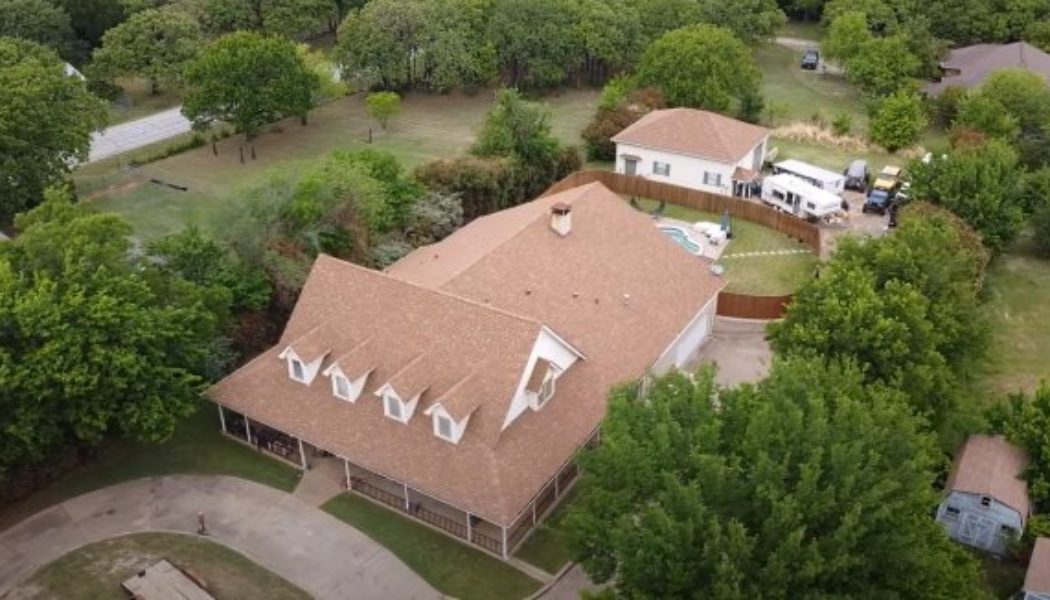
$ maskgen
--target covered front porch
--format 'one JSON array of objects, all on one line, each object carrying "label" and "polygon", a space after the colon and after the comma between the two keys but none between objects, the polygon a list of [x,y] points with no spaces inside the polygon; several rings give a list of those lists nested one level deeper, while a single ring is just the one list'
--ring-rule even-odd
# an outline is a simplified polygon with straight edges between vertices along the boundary
[{"label": "covered front porch", "polygon": [[[219,404],[220,422],[225,434],[301,469],[315,469],[333,480],[343,489],[406,515],[453,538],[505,560],[525,541],[536,525],[546,517],[577,481],[578,470],[573,459],[567,461],[533,498],[509,526],[498,525],[412,487],[405,482],[368,469],[306,440],[285,433]],[[587,446],[598,443],[598,430],[588,438]]]}]

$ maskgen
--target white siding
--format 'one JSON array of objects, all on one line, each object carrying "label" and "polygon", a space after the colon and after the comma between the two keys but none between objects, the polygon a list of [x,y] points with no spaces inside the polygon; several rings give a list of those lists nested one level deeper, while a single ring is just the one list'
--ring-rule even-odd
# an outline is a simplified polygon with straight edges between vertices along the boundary
[{"label": "white siding", "polygon": [[716,309],[717,299],[717,294],[698,312],[687,326],[679,334],[653,365],[651,369],[655,374],[662,374],[673,367],[681,369],[709,338],[713,327]]},{"label": "white siding", "polygon": [[[626,173],[626,164],[625,155],[639,158],[636,164],[636,175],[663,182],[699,190],[730,195],[732,191],[732,174],[737,166],[748,169],[754,169],[756,164],[761,166],[768,146],[766,138],[734,163],[725,163],[699,157],[678,154],[626,144],[618,144],[615,171],[620,174]],[[671,167],[668,176],[654,174],[654,162],[668,163]],[[704,185],[704,172],[721,175],[720,185]]]},{"label": "white siding", "polygon": [[[988,506],[982,506],[982,495],[958,491],[953,491],[940,504],[937,511],[936,520],[944,525],[950,537],[964,544],[999,555],[1005,554],[1009,538],[999,534],[1004,525],[1010,528],[1019,535],[1024,525],[1023,518],[1018,512],[995,499],[991,498]],[[955,509],[958,513],[953,513],[949,508]]]},{"label": "white siding", "polygon": [[554,364],[564,373],[580,358],[577,353],[545,328],[542,328],[529,357],[503,424],[503,430],[507,427],[529,407],[529,399],[525,387],[538,359],[542,358]]}]

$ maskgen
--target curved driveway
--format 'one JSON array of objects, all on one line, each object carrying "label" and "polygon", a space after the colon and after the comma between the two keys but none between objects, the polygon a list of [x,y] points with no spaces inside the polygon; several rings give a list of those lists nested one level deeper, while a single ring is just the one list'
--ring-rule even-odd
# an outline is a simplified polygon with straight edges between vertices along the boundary
[{"label": "curved driveway", "polygon": [[0,534],[0,597],[44,565],[81,546],[123,534],[148,531],[194,531],[198,509],[205,512],[211,539],[229,546],[320,599],[440,598],[440,594],[380,545],[352,527],[284,492],[256,483],[230,477],[214,476],[170,476],[136,480],[89,493],[51,507]]}]

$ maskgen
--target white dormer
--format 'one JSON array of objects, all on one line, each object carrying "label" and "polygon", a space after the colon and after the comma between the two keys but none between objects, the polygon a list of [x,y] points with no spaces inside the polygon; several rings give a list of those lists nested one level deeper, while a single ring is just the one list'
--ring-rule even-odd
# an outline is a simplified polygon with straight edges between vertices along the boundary
[{"label": "white dormer", "polygon": [[411,418],[418,403],[419,398],[419,394],[406,401],[399,396],[390,384],[385,384],[374,393],[382,399],[384,414],[389,418],[407,424]]},{"label": "white dormer", "polygon": [[536,383],[533,390],[526,386],[526,395],[529,401],[529,406],[534,410],[539,410],[552,398],[555,392],[555,383],[562,370],[555,364],[545,360],[546,364],[538,363],[534,369],[534,376]]},{"label": "white dormer", "polygon": [[306,362],[289,346],[277,356],[279,358],[286,361],[289,378],[293,380],[306,385],[310,385],[318,373],[325,356],[327,352],[310,362]]},{"label": "white dormer", "polygon": [[470,417],[469,413],[462,421],[458,421],[439,404],[435,404],[426,410],[424,414],[431,416],[434,435],[446,441],[457,445],[465,431]]},{"label": "white dormer", "polygon": [[526,411],[530,409],[537,411],[547,404],[555,394],[556,380],[577,362],[585,356],[546,326],[542,326],[524,369],[502,426],[504,430]]},{"label": "white dormer", "polygon": [[340,368],[338,364],[334,364],[322,373],[330,379],[332,388],[332,394],[338,398],[354,403],[363,391],[369,375],[372,371],[371,368],[355,379],[351,378]]}]

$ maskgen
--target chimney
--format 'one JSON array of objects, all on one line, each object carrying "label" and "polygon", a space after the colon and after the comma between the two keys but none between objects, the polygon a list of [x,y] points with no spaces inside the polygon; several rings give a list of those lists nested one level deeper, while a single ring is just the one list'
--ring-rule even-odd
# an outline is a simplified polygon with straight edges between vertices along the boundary
[{"label": "chimney", "polygon": [[563,202],[559,202],[551,205],[550,228],[563,237],[567,235],[571,232],[572,225],[571,214],[571,206]]}]

